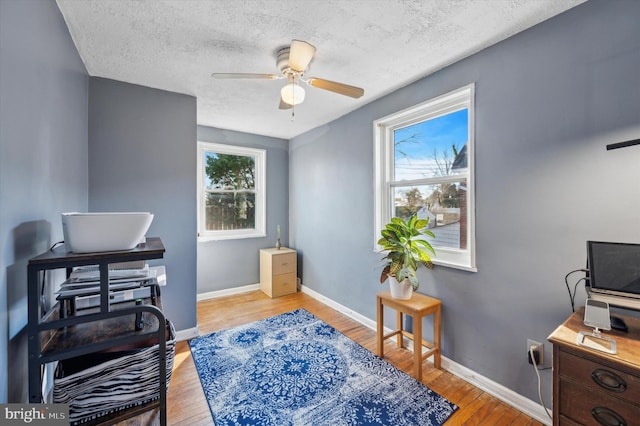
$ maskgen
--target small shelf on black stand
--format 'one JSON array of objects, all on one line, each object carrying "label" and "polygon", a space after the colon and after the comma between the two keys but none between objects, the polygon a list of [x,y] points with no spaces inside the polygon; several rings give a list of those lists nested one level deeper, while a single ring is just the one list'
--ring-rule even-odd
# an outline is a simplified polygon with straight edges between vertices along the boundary
[{"label": "small shelf on black stand", "polygon": [[[73,358],[122,346],[141,342],[159,346],[159,396],[158,400],[97,419],[96,423],[107,421],[111,424],[115,418],[120,420],[132,417],[150,409],[159,408],[161,425],[166,425],[166,322],[158,296],[157,305],[126,303],[115,305],[109,304],[109,264],[142,260],[161,259],[164,255],[165,249],[159,237],[149,238],[132,250],[94,253],[70,253],[62,246],[30,259],[28,266],[28,328],[29,403],[42,403],[41,378],[41,364]],[[85,310],[80,314],[61,318],[58,303],[47,312],[42,312],[40,304],[40,274],[47,270],[66,268],[68,272],[74,266],[98,265],[100,273],[100,307]],[[144,327],[137,331],[134,325],[137,313],[143,316]]]}]

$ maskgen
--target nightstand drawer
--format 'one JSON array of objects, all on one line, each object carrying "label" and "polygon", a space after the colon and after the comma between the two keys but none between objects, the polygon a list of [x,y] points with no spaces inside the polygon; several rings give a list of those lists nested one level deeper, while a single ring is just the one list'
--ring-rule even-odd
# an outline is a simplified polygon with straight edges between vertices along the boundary
[{"label": "nightstand drawer", "polygon": [[296,273],[292,272],[292,273],[278,275],[273,277],[271,292],[272,292],[271,297],[277,297],[288,294],[295,293],[297,290],[296,281]]},{"label": "nightstand drawer", "polygon": [[600,364],[587,359],[576,356],[563,351],[559,351],[559,363],[561,376],[571,377],[572,379],[585,386],[615,398],[623,399],[631,403],[636,404],[640,401],[640,378],[611,367]]},{"label": "nightstand drawer", "polygon": [[629,404],[621,400],[581,385],[569,379],[560,377],[560,414],[580,423],[587,426],[599,426],[605,424],[623,424],[630,425],[635,424],[636,420],[640,417],[640,406]]},{"label": "nightstand drawer", "polygon": [[296,253],[288,253],[284,254],[272,255],[272,272],[274,276],[284,274],[291,273],[295,273],[296,269]]},{"label": "nightstand drawer", "polygon": [[569,418],[563,415],[560,415],[559,418],[559,425],[564,426],[582,426],[581,424],[576,422]]}]

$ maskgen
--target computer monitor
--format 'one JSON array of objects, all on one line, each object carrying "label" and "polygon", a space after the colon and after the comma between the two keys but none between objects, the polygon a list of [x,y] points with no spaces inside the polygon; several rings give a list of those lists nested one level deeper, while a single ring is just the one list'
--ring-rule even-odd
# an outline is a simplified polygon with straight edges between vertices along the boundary
[{"label": "computer monitor", "polygon": [[606,302],[610,305],[629,309],[640,310],[640,244],[609,242],[587,241],[587,252],[589,276],[589,282],[592,299]]}]

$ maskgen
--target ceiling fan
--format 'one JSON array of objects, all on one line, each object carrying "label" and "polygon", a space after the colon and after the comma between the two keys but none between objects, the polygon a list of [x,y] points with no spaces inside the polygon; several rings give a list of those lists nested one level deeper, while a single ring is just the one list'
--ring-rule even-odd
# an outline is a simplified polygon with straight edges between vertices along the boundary
[{"label": "ceiling fan", "polygon": [[270,80],[287,79],[287,83],[281,90],[280,109],[290,109],[303,102],[306,93],[299,83],[303,82],[310,86],[329,91],[354,98],[360,98],[365,91],[361,88],[329,80],[313,77],[305,78],[304,75],[314,57],[316,50],[314,46],[304,41],[294,39],[289,46],[281,48],[276,55],[276,64],[281,74],[231,73],[213,73],[212,77],[220,79],[265,79]]}]

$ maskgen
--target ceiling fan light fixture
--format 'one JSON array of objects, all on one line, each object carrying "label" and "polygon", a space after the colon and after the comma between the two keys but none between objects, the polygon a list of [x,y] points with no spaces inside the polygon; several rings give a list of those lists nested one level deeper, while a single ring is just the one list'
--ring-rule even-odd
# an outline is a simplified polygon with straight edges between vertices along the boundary
[{"label": "ceiling fan light fixture", "polygon": [[305,90],[297,83],[293,82],[284,86],[281,90],[281,95],[282,101],[290,105],[297,105],[303,102],[305,97]]}]

